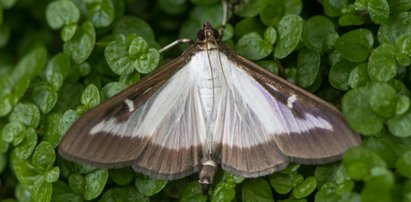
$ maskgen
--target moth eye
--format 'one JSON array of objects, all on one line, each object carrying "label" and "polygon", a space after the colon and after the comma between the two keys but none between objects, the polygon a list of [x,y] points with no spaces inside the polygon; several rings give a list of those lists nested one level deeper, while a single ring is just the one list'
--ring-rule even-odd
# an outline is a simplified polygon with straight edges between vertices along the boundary
[{"label": "moth eye", "polygon": [[197,39],[200,41],[204,41],[205,39],[205,31],[203,30],[201,30],[197,32]]}]

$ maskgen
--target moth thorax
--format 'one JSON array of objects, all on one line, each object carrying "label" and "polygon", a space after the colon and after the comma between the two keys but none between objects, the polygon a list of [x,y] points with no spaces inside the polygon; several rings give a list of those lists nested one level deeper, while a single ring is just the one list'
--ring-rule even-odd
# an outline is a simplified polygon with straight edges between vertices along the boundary
[{"label": "moth thorax", "polygon": [[199,183],[200,183],[202,187],[202,191],[204,195],[207,195],[209,190],[210,185],[213,183],[213,179],[215,175],[217,170],[217,166],[215,162],[212,160],[203,160],[202,166],[201,170],[199,174]]}]

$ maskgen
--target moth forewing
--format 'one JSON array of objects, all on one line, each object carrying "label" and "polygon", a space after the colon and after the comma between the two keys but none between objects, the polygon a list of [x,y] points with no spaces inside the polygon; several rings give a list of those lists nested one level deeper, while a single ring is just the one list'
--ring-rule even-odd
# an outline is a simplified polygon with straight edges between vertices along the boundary
[{"label": "moth forewing", "polygon": [[205,193],[211,184],[218,164],[225,170],[244,177],[256,177],[270,174],[284,168],[291,162],[310,164],[325,163],[338,159],[347,149],[360,143],[360,138],[347,124],[338,110],[330,104],[270,73],[264,69],[236,54],[220,41],[218,31],[206,23],[198,35],[198,42],[194,44],[178,58],[165,65],[156,72],[104,102],[82,116],[68,131],[61,143],[59,150],[62,156],[75,161],[108,168],[131,166],[137,171],[158,178],[171,180],[178,179],[200,170],[200,182]]}]

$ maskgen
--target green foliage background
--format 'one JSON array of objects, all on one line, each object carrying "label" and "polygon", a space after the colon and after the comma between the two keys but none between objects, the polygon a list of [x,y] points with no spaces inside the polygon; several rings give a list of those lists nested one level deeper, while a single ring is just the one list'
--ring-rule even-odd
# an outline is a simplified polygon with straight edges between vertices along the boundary
[{"label": "green foliage background", "polygon": [[[207,201],[206,197],[201,195],[197,174],[177,181],[169,182],[153,179],[133,172],[130,168],[106,170],[79,165],[62,159],[56,152],[58,144],[68,127],[84,112],[138,80],[147,73],[180,54],[184,45],[159,54],[158,49],[181,37],[194,39],[203,22],[208,21],[218,28],[222,21],[222,7],[219,0],[83,0],[36,1],[32,0],[0,0],[0,201],[144,201],[155,200]],[[319,166],[290,165],[286,170],[256,179],[244,179],[219,170],[209,197],[211,201],[394,201],[411,201],[411,117],[410,102],[411,0],[244,0],[233,4],[224,34],[224,41],[238,53],[333,103],[342,110],[349,123],[363,138],[363,145],[348,151],[341,162]]]}]

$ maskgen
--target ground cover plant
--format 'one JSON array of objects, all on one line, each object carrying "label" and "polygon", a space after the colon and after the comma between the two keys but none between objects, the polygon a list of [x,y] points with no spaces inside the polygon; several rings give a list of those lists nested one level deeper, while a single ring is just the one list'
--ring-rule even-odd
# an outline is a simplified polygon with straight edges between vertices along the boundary
[{"label": "ground cover plant", "polygon": [[184,201],[383,201],[411,201],[411,112],[410,108],[411,0],[246,0],[229,2],[230,12],[223,40],[239,54],[330,102],[340,109],[353,129],[362,135],[363,144],[346,152],[342,160],[336,163],[318,166],[291,165],[284,170],[265,177],[253,179],[244,179],[219,170],[209,196],[202,196],[197,174],[177,181],[169,182],[155,179],[133,172],[131,168],[105,170],[72,163],[61,158],[57,152],[57,146],[68,127],[80,116],[102,101],[127,87],[181,53],[187,45],[182,45],[160,54],[158,49],[179,38],[196,38],[196,33],[206,20],[216,27],[221,26],[223,10],[220,0],[83,0],[36,1],[32,0],[0,0],[0,202],[27,201],[139,201],[179,200]]}]

